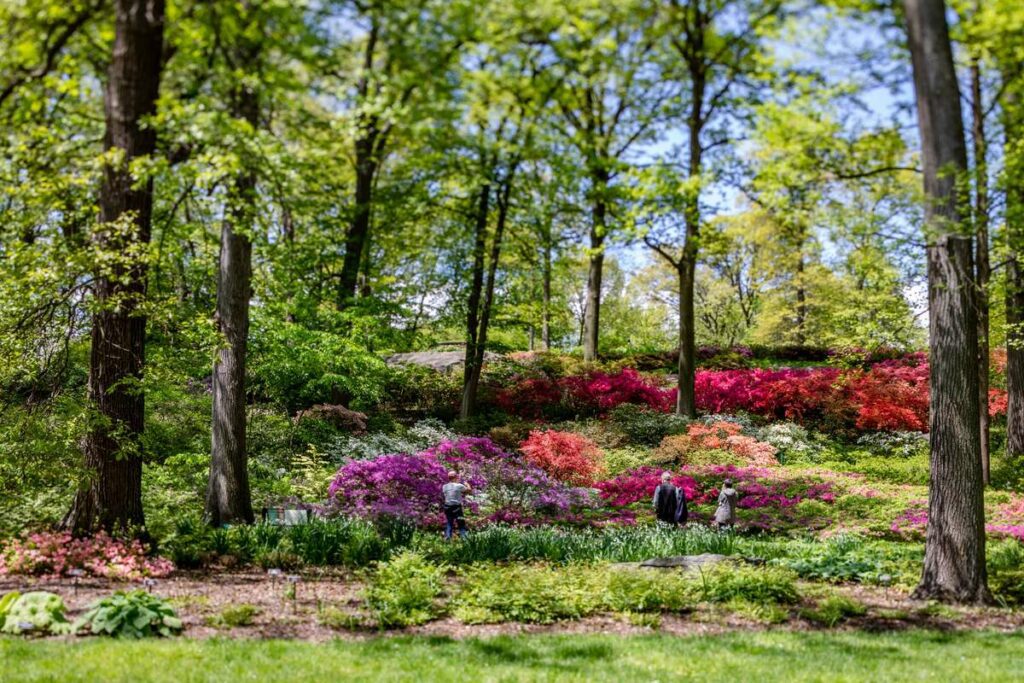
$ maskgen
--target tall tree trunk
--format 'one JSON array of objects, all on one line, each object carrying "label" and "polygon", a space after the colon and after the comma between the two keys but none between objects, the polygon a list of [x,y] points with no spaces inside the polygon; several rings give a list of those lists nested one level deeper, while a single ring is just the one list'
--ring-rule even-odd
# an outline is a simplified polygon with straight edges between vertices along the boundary
[{"label": "tall tree trunk", "polygon": [[[1005,299],[1007,334],[1007,365],[1006,370],[1008,398],[1007,423],[1007,455],[1010,462],[1015,462],[1024,457],[1024,158],[1008,150],[1005,174],[1007,178],[1006,238],[1007,250],[1006,295]],[[1014,74],[1005,73],[1006,91],[1003,108],[1006,139],[1012,142],[1019,141],[1024,133],[1024,114],[1019,110],[1020,104],[1016,87],[1012,85]]]},{"label": "tall tree trunk", "polygon": [[924,565],[921,580],[914,593],[915,597],[974,603],[991,601],[987,585],[983,497],[979,428],[978,355],[976,300],[973,278],[972,239],[962,226],[960,180],[968,167],[958,84],[953,61],[943,0],[903,0],[912,62],[923,159],[928,266],[930,337],[930,426],[931,442],[929,508]]},{"label": "tall tree trunk", "polygon": [[[243,171],[235,180],[231,205],[222,224],[219,264],[216,319],[225,344],[218,352],[213,366],[212,381],[213,396],[212,419],[211,461],[206,498],[206,516],[210,524],[217,527],[230,523],[252,523],[254,519],[248,475],[246,441],[246,395],[245,382],[252,271],[251,259],[252,245],[250,236],[254,223],[256,195],[256,176],[250,171]],[[233,116],[247,121],[254,129],[259,123],[259,97],[250,87],[241,86],[235,96]],[[249,55],[249,63],[256,55]]]},{"label": "tall tree trunk", "polygon": [[145,361],[146,316],[139,307],[145,295],[147,271],[143,254],[151,234],[152,180],[138,183],[131,171],[131,162],[154,153],[156,136],[152,127],[143,127],[142,120],[155,113],[162,64],[164,0],[116,0],[114,45],[105,91],[105,151],[117,150],[122,155],[106,165],[100,195],[100,220],[93,237],[97,249],[124,259],[97,274],[94,289],[97,307],[92,323],[88,396],[100,419],[84,440],[85,464],[91,478],[76,494],[62,525],[80,536],[98,528],[125,531],[144,525],[141,491],[142,456],[139,439],[144,427],[144,395],[141,385]]},{"label": "tall tree trunk", "polygon": [[503,235],[507,221],[512,179],[507,178],[498,199],[498,212],[495,230],[491,247],[479,323],[479,330],[476,336],[475,352],[470,380],[464,387],[464,396],[463,403],[469,407],[468,416],[476,413],[479,382],[484,362],[489,324],[493,304],[497,270],[499,264]]},{"label": "tall tree trunk", "polygon": [[542,339],[543,349],[548,352],[551,348],[551,339],[550,335],[551,313],[552,256],[551,251],[550,234],[549,238],[544,247],[544,257],[542,279]]},{"label": "tall tree trunk", "polygon": [[474,366],[476,362],[479,325],[485,266],[486,236],[491,189],[490,184],[486,182],[480,189],[475,228],[474,257],[471,284],[467,307],[466,345],[463,378],[463,390],[460,411],[460,418],[465,419],[471,416],[475,410],[476,388],[473,379],[478,376]]},{"label": "tall tree trunk", "polygon": [[679,280],[679,326],[678,389],[676,411],[679,416],[696,417],[695,393],[695,354],[694,309],[695,253],[692,258],[685,258],[680,261],[677,268]]},{"label": "tall tree trunk", "polygon": [[345,239],[345,252],[342,270],[339,277],[338,306],[342,310],[350,304],[358,292],[361,268],[370,230],[373,185],[378,165],[372,156],[375,133],[373,137],[363,136],[356,143],[356,177],[354,214]]},{"label": "tall tree trunk", "polygon": [[[604,197],[598,197],[595,201],[592,212],[593,222],[590,233],[590,251],[588,273],[583,342],[585,361],[596,361],[598,352],[601,293],[604,255],[604,245],[607,208]],[[607,180],[600,187],[605,188]]]},{"label": "tall tree trunk", "polygon": [[975,260],[977,287],[979,403],[980,446],[983,482],[987,485],[990,479],[990,424],[988,395],[989,391],[989,286],[991,271],[989,251],[987,155],[987,145],[984,126],[984,105],[982,98],[981,70],[977,59],[972,60],[971,73],[972,105],[972,137],[975,167]]},{"label": "tall tree trunk", "polygon": [[803,240],[801,240],[796,270],[796,298],[797,302],[796,311],[797,315],[796,322],[796,343],[803,346],[806,342],[807,300],[804,278],[805,268],[805,260],[803,252]]},{"label": "tall tree trunk", "polygon": [[[373,188],[379,162],[377,158],[379,132],[377,115],[370,113],[364,113],[359,116],[358,134],[354,144],[355,162],[355,182],[354,213],[346,234],[344,259],[339,279],[337,306],[340,310],[350,305],[357,293],[362,263],[370,228]],[[380,32],[379,18],[373,13],[363,56],[362,73],[357,84],[358,101],[361,106],[370,106],[370,76],[374,67],[374,59]]]}]

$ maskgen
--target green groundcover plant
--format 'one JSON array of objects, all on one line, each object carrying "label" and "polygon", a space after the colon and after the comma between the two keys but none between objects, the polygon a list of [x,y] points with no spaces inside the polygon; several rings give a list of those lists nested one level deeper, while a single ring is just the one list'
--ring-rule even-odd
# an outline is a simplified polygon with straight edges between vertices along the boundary
[{"label": "green groundcover plant", "polygon": [[87,627],[92,634],[126,638],[141,638],[159,636],[171,636],[181,631],[182,623],[171,606],[163,599],[140,590],[128,592],[118,591],[111,596],[99,599],[75,622],[74,629],[78,630]]}]

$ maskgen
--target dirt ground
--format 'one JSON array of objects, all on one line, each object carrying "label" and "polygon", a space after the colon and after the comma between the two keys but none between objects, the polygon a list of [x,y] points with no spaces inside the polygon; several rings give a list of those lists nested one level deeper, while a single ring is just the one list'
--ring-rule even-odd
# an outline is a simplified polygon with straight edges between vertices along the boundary
[{"label": "dirt ground", "polygon": [[[118,590],[145,589],[170,600],[183,620],[187,637],[276,638],[322,641],[337,638],[361,639],[380,636],[381,630],[351,626],[344,616],[360,614],[362,585],[352,573],[334,570],[304,572],[300,575],[275,575],[255,569],[193,572],[183,571],[149,585],[94,579],[0,577],[0,594],[10,591],[45,590],[61,594],[68,607],[69,620],[75,618],[94,600]],[[845,621],[838,628],[876,631],[921,628],[948,630],[971,629],[1017,630],[1024,627],[1024,611],[1001,608],[971,608],[938,606],[910,599],[905,591],[861,586],[844,586],[834,589],[866,605],[868,614]],[[592,633],[637,634],[651,632],[652,626],[635,623],[619,615],[600,615],[578,620],[545,625],[511,623],[487,625],[465,625],[449,617],[425,625],[386,632],[390,634],[445,636],[456,638],[525,633]],[[806,604],[790,609],[791,617],[783,623],[771,626],[721,607],[703,606],[688,614],[662,614],[656,627],[660,632],[681,635],[716,634],[730,631],[772,629],[807,630],[824,628],[799,616],[800,608],[813,605],[815,595],[827,590],[819,584],[805,584]],[[241,605],[250,605],[255,608],[251,623],[240,627],[224,624],[223,614]]]}]

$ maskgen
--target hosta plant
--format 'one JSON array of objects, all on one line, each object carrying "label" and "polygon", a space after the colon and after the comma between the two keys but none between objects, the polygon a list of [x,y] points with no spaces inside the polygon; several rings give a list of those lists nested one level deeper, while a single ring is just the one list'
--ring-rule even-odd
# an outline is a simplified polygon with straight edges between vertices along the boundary
[{"label": "hosta plant", "polygon": [[163,599],[140,590],[128,592],[118,591],[111,596],[95,601],[80,619],[75,622],[75,631],[86,626],[92,634],[139,639],[147,637],[175,635],[182,630],[182,623],[169,603]]},{"label": "hosta plant", "polygon": [[0,632],[9,634],[40,633],[55,635],[69,632],[71,628],[65,616],[66,607],[61,597],[53,593],[40,591],[21,594],[11,592],[0,599]]}]

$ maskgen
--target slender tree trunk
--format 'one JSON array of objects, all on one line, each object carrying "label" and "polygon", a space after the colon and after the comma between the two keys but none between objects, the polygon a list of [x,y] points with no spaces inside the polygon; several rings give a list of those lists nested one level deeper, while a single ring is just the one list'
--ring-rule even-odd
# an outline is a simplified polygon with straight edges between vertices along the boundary
[{"label": "slender tree trunk", "polygon": [[373,186],[377,169],[377,165],[372,156],[375,135],[366,134],[356,142],[356,177],[354,214],[345,239],[345,252],[342,270],[339,277],[338,306],[341,310],[349,305],[358,292],[360,275],[370,230]]},{"label": "slender tree trunk", "polygon": [[[1006,155],[1007,163],[1005,174],[1007,178],[1006,239],[1007,251],[1006,294],[1005,301],[1007,333],[1007,365],[1006,370],[1008,399],[1007,422],[1007,456],[1011,463],[1019,462],[1024,456],[1024,159],[1008,151]],[[1004,124],[1007,141],[1019,141],[1024,133],[1024,117],[1019,109],[1018,91],[1009,85],[1006,89],[1004,105]],[[1003,74],[1008,84],[1012,82],[1013,74]]]},{"label": "slender tree trunk", "polygon": [[[603,197],[597,197],[593,207],[593,223],[590,234],[590,251],[588,273],[583,342],[585,361],[593,361],[597,359],[599,336],[601,292],[604,255],[604,244],[607,206]],[[601,187],[606,187],[606,181]]]},{"label": "slender tree trunk", "polygon": [[972,137],[975,167],[975,260],[977,284],[979,401],[980,405],[980,445],[983,482],[987,485],[990,479],[990,424],[988,395],[989,391],[989,285],[991,274],[989,251],[987,155],[987,144],[985,136],[980,64],[974,58],[971,69],[972,107]]},{"label": "slender tree trunk", "polygon": [[486,183],[480,189],[478,210],[476,217],[474,251],[471,286],[468,299],[467,312],[466,342],[462,398],[460,409],[460,418],[465,419],[471,416],[475,409],[476,390],[473,379],[479,375],[475,371],[481,303],[483,288],[485,266],[486,236],[491,189],[490,184]]},{"label": "slender tree trunk", "polygon": [[98,528],[125,531],[140,529],[145,524],[141,496],[142,455],[139,439],[144,427],[144,395],[141,385],[145,362],[146,315],[139,307],[146,294],[146,264],[142,255],[151,235],[152,180],[137,181],[131,171],[131,161],[151,155],[155,149],[155,131],[141,122],[156,111],[162,60],[164,12],[164,0],[115,0],[114,46],[105,91],[105,151],[117,150],[123,155],[105,166],[100,196],[100,223],[92,237],[100,252],[122,258],[111,270],[97,273],[94,289],[97,309],[92,322],[88,396],[100,419],[84,440],[85,465],[91,477],[77,493],[62,525],[80,536]]},{"label": "slender tree trunk", "polygon": [[[360,114],[358,132],[354,145],[355,161],[355,183],[354,212],[345,238],[345,254],[339,280],[337,305],[340,310],[349,306],[357,294],[364,253],[370,230],[372,202],[375,178],[379,161],[376,157],[379,133],[377,116],[373,114]],[[374,59],[381,26],[376,15],[371,15],[371,22],[363,54],[362,73],[357,84],[358,102],[362,107],[370,104],[370,77],[374,67]]]},{"label": "slender tree trunk", "polygon": [[676,411],[679,416],[696,417],[695,392],[695,351],[694,298],[695,266],[694,259],[684,258],[677,266],[679,281],[679,342],[680,346],[678,362],[678,389]]},{"label": "slender tree trunk", "polygon": [[903,0],[913,68],[924,172],[929,290],[930,346],[930,394],[931,471],[925,557],[921,580],[914,597],[969,603],[990,602],[986,573],[982,470],[980,457],[977,323],[971,236],[962,228],[960,180],[968,167],[960,101],[943,0]]},{"label": "slender tree trunk", "polygon": [[804,281],[805,265],[805,260],[803,252],[803,240],[801,240],[796,270],[796,298],[797,302],[796,311],[797,315],[796,322],[796,343],[803,346],[806,342],[807,301],[806,290]]},{"label": "slender tree trunk", "polygon": [[[245,382],[252,271],[251,259],[252,247],[250,235],[254,226],[256,178],[252,171],[244,171],[236,178],[232,203],[222,224],[216,318],[219,330],[224,339],[224,346],[217,352],[212,375],[213,402],[212,417],[211,461],[206,500],[206,516],[210,524],[217,527],[231,523],[252,523],[254,519],[248,475],[246,441],[246,393]],[[247,121],[255,128],[259,122],[259,98],[251,88],[242,86],[236,94],[233,115]],[[249,55],[250,62],[256,56]]]},{"label": "slender tree trunk", "polygon": [[544,250],[542,293],[542,339],[543,349],[548,352],[551,348],[550,328],[551,316],[551,303],[552,257],[550,239],[545,243]]}]

